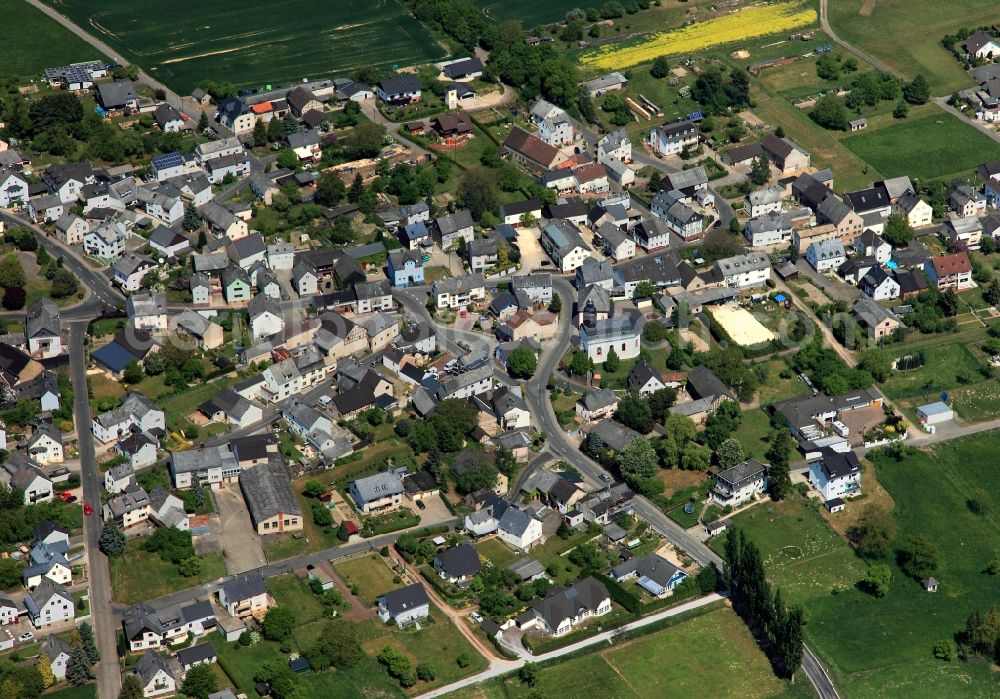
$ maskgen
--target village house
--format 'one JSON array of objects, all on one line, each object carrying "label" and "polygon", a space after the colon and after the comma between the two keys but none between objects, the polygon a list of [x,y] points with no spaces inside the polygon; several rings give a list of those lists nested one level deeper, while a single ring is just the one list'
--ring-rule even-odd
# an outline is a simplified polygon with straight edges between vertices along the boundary
[{"label": "village house", "polygon": [[932,284],[940,290],[951,289],[957,292],[963,291],[972,287],[972,265],[967,253],[962,251],[956,253],[935,257],[927,261],[924,265],[924,270]]},{"label": "village house", "polygon": [[754,459],[749,459],[731,468],[722,471],[716,475],[715,485],[709,492],[709,496],[712,501],[722,507],[734,507],[749,501],[764,493],[768,486],[768,477],[767,466]]},{"label": "village house", "polygon": [[522,624],[522,629],[528,625],[535,626],[554,636],[563,636],[590,617],[598,617],[610,613],[612,609],[611,600],[605,586],[592,576],[588,576],[566,589],[555,588],[543,599],[532,604],[531,611],[534,615],[533,621]]},{"label": "village house", "polygon": [[400,628],[415,624],[429,616],[429,609],[430,601],[422,584],[418,582],[402,588],[385,593],[377,599],[377,607],[379,618],[385,623],[392,621]]},{"label": "village house", "polygon": [[697,146],[700,136],[698,127],[694,122],[686,120],[676,122],[653,128],[650,133],[649,144],[655,154],[661,157],[665,157],[679,154],[686,149],[691,149]]},{"label": "village house", "polygon": [[256,572],[242,574],[223,584],[218,591],[219,604],[233,617],[241,617],[255,616],[269,609],[270,603],[267,587],[261,574]]},{"label": "village house", "polygon": [[809,481],[820,492],[825,502],[835,498],[858,494],[861,489],[861,467],[857,456],[851,451],[841,452],[828,448],[822,448],[820,452],[819,458],[809,461]]}]

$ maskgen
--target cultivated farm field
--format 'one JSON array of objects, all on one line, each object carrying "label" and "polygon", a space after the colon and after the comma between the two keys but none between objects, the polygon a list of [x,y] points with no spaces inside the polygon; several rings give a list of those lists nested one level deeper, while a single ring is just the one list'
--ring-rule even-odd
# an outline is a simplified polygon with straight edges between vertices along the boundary
[{"label": "cultivated farm field", "polygon": [[921,179],[933,179],[972,171],[981,163],[1000,158],[1000,145],[984,134],[944,112],[915,119],[910,119],[882,128],[873,129],[842,139],[843,145],[888,177],[907,175]]},{"label": "cultivated farm field", "polygon": [[910,79],[922,72],[930,83],[932,95],[945,95],[970,86],[973,82],[954,58],[941,44],[941,38],[963,27],[970,28],[991,24],[1000,20],[1000,5],[994,0],[951,0],[947,3],[936,0],[832,0],[827,4],[830,24],[839,37],[857,46]]},{"label": "cultivated farm field", "polygon": [[0,74],[11,77],[38,77],[46,67],[55,67],[85,60],[102,60],[106,59],[95,49],[32,6],[21,0],[0,0],[0,15],[4,25],[17,31],[8,31],[0,45]]},{"label": "cultivated farm field", "polygon": [[582,54],[580,60],[584,66],[608,70],[619,70],[651,61],[659,56],[685,55],[710,49],[716,46],[735,43],[773,34],[783,33],[810,26],[816,22],[817,14],[811,7],[794,2],[784,2],[770,5],[750,7],[743,10],[646,37],[631,43],[606,45]]},{"label": "cultivated farm field", "polygon": [[397,0],[349,0],[321,3],[310,0],[250,4],[234,0],[219,0],[209,5],[193,0],[168,3],[158,0],[110,0],[97,9],[87,0],[50,0],[51,5],[156,77],[184,94],[204,80],[228,81],[240,86],[259,86],[347,72],[362,66],[404,66],[436,60],[447,54]]}]

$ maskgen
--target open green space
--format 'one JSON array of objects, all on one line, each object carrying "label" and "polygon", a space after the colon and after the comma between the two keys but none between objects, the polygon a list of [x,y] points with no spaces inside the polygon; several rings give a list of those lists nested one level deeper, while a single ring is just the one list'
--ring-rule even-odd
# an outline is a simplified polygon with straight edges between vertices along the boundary
[{"label": "open green space", "polygon": [[[916,580],[910,579],[889,559],[894,576],[887,596],[880,600],[857,590],[817,597],[806,603],[809,619],[806,631],[818,653],[847,680],[846,696],[885,696],[892,695],[916,697],[950,696],[977,697],[997,696],[998,684],[988,662],[944,662],[934,659],[931,650],[935,642],[953,638],[973,611],[987,612],[1000,596],[1000,578],[983,572],[1000,550],[1000,474],[995,467],[995,455],[1000,447],[1000,435],[990,432],[941,444],[932,449],[909,454],[899,461],[881,455],[874,458],[878,478],[895,502],[894,516],[899,527],[897,543],[917,534],[928,538],[937,548],[939,592],[927,594]],[[984,501],[983,514],[974,514],[967,503],[973,496]]]},{"label": "open green space", "polygon": [[401,582],[394,582],[395,574],[379,555],[368,555],[337,563],[334,567],[335,571],[348,586],[356,586],[358,596],[364,601],[366,605],[373,606],[380,595],[403,586]]},{"label": "open green space", "polygon": [[[910,79],[918,73],[925,74],[934,95],[946,95],[972,85],[972,81],[952,55],[942,46],[941,39],[961,28],[972,28],[1000,21],[1000,6],[993,0],[952,0],[948,2],[928,0],[835,0],[828,3],[828,16],[832,28],[840,38],[851,43]],[[867,14],[860,13],[863,6]]]},{"label": "open green space", "polygon": [[500,567],[505,566],[517,559],[517,556],[512,549],[497,538],[492,538],[477,543],[475,546],[480,556],[485,557],[496,566]]},{"label": "open green space", "polygon": [[580,578],[580,568],[570,561],[567,554],[578,545],[594,538],[595,534],[589,531],[581,532],[574,532],[567,540],[557,536],[551,536],[542,544],[531,549],[531,557],[537,560],[546,568],[548,577],[557,585],[569,585]]},{"label": "open green space", "polygon": [[[814,598],[831,596],[833,589],[841,590],[850,588],[864,576],[865,566],[854,554],[852,549],[832,531],[817,511],[818,502],[793,493],[785,500],[778,502],[766,502],[731,517],[735,526],[741,528],[750,540],[760,548],[771,583],[778,586],[789,603],[801,603]],[[721,555],[724,551],[725,534],[714,539],[710,545]]]},{"label": "open green space", "polygon": [[[421,693],[485,669],[486,662],[439,609],[432,606],[430,620],[422,624],[420,629],[399,630],[394,626],[386,626],[376,618],[357,623],[358,639],[367,657],[352,668],[334,671],[300,673],[296,677],[302,687],[304,696],[348,698],[379,697],[399,697]],[[219,655],[220,663],[239,690],[254,696],[253,675],[267,662],[284,662],[287,654],[281,653],[279,644],[266,641],[244,648],[235,643],[227,643],[217,637],[213,641]],[[413,666],[427,661],[434,668],[435,680],[419,683],[405,693],[374,658],[387,645],[408,657]],[[293,636],[298,651],[302,652],[321,634],[326,622],[320,621],[298,628]],[[463,653],[467,654],[471,662],[465,668],[459,666],[455,659]],[[305,629],[312,633],[300,634]]]},{"label": "open green space", "polygon": [[739,428],[731,435],[742,443],[746,456],[765,461],[764,455],[770,445],[768,440],[771,433],[770,418],[763,408],[743,411]]},{"label": "open green space", "polygon": [[787,137],[810,152],[812,165],[819,168],[831,168],[836,174],[836,185],[838,189],[848,190],[870,186],[871,182],[882,178],[879,172],[850,150],[830,132],[818,127],[803,110],[798,109],[782,96],[757,83],[752,85],[751,96],[755,103],[752,112],[768,124],[781,124]]},{"label": "open green space", "polygon": [[911,350],[901,350],[896,353],[896,358],[922,355],[925,363],[922,367],[900,371],[894,371],[888,380],[882,384],[883,389],[890,398],[895,399],[931,398],[940,395],[940,391],[952,391],[959,383],[957,376],[973,375],[980,365],[967,345],[954,343],[929,347],[915,352]]},{"label": "open green space", "polygon": [[154,598],[201,583],[209,582],[225,576],[227,572],[222,557],[217,554],[199,556],[202,562],[202,571],[198,576],[184,577],[178,571],[176,566],[161,559],[158,555],[139,549],[142,539],[134,539],[128,542],[124,556],[117,556],[109,559],[113,598],[118,602],[131,603]]},{"label": "open green space", "polygon": [[451,699],[519,699],[523,697],[611,697],[625,699],[639,699],[683,696],[688,698],[763,697],[785,696],[787,685],[773,674],[770,665],[743,622],[729,608],[718,606],[695,612],[693,618],[685,618],[666,628],[608,648],[602,644],[596,651],[542,668],[535,688],[528,688],[515,677],[498,678],[477,686],[447,695]]},{"label": "open green space", "polygon": [[0,73],[8,77],[37,77],[48,67],[56,67],[82,61],[106,59],[98,51],[37,9],[22,0],[0,0],[0,14],[9,30],[0,45]]},{"label": "open green space", "polygon": [[267,579],[268,590],[274,598],[279,607],[286,607],[295,611],[297,624],[306,624],[319,619],[323,616],[325,609],[318,596],[310,589],[305,581],[292,574]]},{"label": "open green space", "polygon": [[908,119],[886,127],[869,130],[843,139],[842,144],[887,177],[908,175],[912,178],[930,179],[970,172],[981,163],[1000,158],[1000,144],[954,117],[942,111],[938,114],[915,119]]},{"label": "open green space", "polygon": [[365,66],[406,66],[440,59],[447,53],[435,43],[425,28],[410,15],[398,0],[346,0],[334,3],[317,3],[307,0],[254,5],[251,9],[238,0],[221,0],[210,5],[194,0],[166,4],[152,0],[112,0],[96,8],[87,0],[49,0],[52,6],[167,84],[186,93],[205,80],[228,81],[244,87],[278,84],[346,72]]}]

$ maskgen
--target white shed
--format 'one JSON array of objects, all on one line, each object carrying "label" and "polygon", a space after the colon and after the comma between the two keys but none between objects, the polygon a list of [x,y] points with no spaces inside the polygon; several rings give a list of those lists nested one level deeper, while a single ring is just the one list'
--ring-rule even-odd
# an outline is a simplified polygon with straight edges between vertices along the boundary
[{"label": "white shed", "polygon": [[917,407],[916,410],[919,420],[926,425],[933,425],[953,420],[955,416],[953,409],[944,402],[940,401]]}]

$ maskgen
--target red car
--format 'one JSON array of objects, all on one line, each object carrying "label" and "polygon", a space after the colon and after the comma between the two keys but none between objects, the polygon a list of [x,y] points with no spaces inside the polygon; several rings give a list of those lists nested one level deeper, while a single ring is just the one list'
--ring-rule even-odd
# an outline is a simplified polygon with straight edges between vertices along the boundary
[{"label": "red car", "polygon": [[59,493],[58,492],[58,497],[62,500],[68,502],[71,497],[73,497],[71,492],[69,491],[64,491]]},{"label": "red car", "polygon": [[84,503],[83,508],[84,514],[88,516],[92,514],[93,510],[92,506],[88,503]]}]

